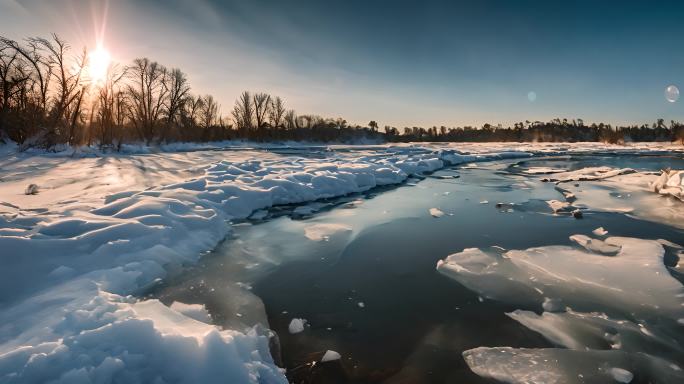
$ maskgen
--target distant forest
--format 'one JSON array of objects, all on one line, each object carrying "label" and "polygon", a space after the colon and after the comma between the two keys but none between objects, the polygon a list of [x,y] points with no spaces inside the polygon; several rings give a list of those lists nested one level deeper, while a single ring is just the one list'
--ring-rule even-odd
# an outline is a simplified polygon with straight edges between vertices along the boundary
[{"label": "distant forest", "polygon": [[264,93],[243,92],[237,99],[231,111],[224,115],[218,102],[210,95],[193,95],[186,74],[177,68],[169,68],[147,58],[140,58],[125,66],[117,64],[110,65],[105,78],[95,81],[88,74],[89,55],[86,49],[74,53],[69,44],[55,34],[48,38],[30,38],[19,42],[0,36],[0,142],[11,140],[25,147],[53,148],[58,145],[92,145],[118,150],[123,143],[140,142],[151,145],[182,141],[200,142],[241,139],[256,141],[281,141],[288,140],[330,142],[388,141],[393,142],[428,141],[480,142],[495,141],[523,142],[528,141],[556,142],[589,141],[616,143],[628,141],[664,141],[684,143],[684,125],[676,121],[664,122],[661,118],[651,125],[631,126],[613,126],[601,123],[587,125],[580,119],[554,119],[548,122],[530,121],[516,123],[512,128],[486,124],[481,127],[385,127],[381,130],[377,122],[371,120],[366,126],[352,125],[342,118],[327,118],[310,114],[299,114],[286,107],[282,98]]}]

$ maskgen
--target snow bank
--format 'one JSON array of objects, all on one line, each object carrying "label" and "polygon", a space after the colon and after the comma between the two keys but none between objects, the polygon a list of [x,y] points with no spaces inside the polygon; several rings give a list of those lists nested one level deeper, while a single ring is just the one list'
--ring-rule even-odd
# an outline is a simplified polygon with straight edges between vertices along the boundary
[{"label": "snow bank", "polygon": [[[88,302],[80,306],[78,310],[64,313],[55,327],[62,337],[54,341],[28,340],[26,346],[19,346],[0,354],[0,380],[4,383],[35,383],[60,382],[107,383],[111,382],[132,383],[200,383],[223,382],[246,383],[287,383],[279,369],[273,364],[268,347],[268,338],[258,334],[256,328],[244,333],[226,330],[221,331],[215,327],[189,318],[155,300],[141,302],[100,291]],[[39,309],[35,315],[56,316]]]}]

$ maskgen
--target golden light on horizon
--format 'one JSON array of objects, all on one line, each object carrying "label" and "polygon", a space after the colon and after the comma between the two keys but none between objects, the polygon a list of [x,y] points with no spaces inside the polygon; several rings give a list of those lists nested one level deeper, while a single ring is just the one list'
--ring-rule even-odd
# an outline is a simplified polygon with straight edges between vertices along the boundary
[{"label": "golden light on horizon", "polygon": [[88,62],[88,74],[91,80],[95,84],[103,83],[106,79],[111,59],[110,53],[102,46],[99,44],[97,48],[89,53]]}]

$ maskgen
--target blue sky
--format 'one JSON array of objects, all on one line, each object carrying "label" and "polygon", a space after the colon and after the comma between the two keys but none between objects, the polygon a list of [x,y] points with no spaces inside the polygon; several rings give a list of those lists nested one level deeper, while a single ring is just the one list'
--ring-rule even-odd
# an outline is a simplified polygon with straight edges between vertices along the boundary
[{"label": "blue sky", "polygon": [[[127,0],[91,1],[71,0],[0,0],[0,34],[15,38],[55,32],[70,40],[74,46],[92,46],[105,21],[104,43],[116,59],[126,62],[141,55],[187,71],[195,92],[215,94],[227,115],[240,90],[266,91],[283,96],[290,107],[302,113],[316,113],[364,124],[373,119],[386,126],[481,124],[485,122],[508,124],[519,120],[543,120],[555,117],[622,123],[650,122],[657,118],[684,120],[683,102],[668,103],[662,94],[670,83],[684,89],[684,5],[675,1],[468,1],[288,1],[266,0],[235,1]],[[530,91],[538,95],[534,103],[527,99]]]}]

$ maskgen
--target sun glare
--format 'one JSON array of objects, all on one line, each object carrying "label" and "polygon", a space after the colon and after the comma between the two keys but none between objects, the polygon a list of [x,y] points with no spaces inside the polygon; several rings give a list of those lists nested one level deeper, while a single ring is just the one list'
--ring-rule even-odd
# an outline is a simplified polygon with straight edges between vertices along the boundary
[{"label": "sun glare", "polygon": [[109,67],[111,57],[108,51],[103,48],[102,46],[98,46],[96,50],[89,52],[88,69],[89,75],[93,83],[101,83],[105,81]]}]

